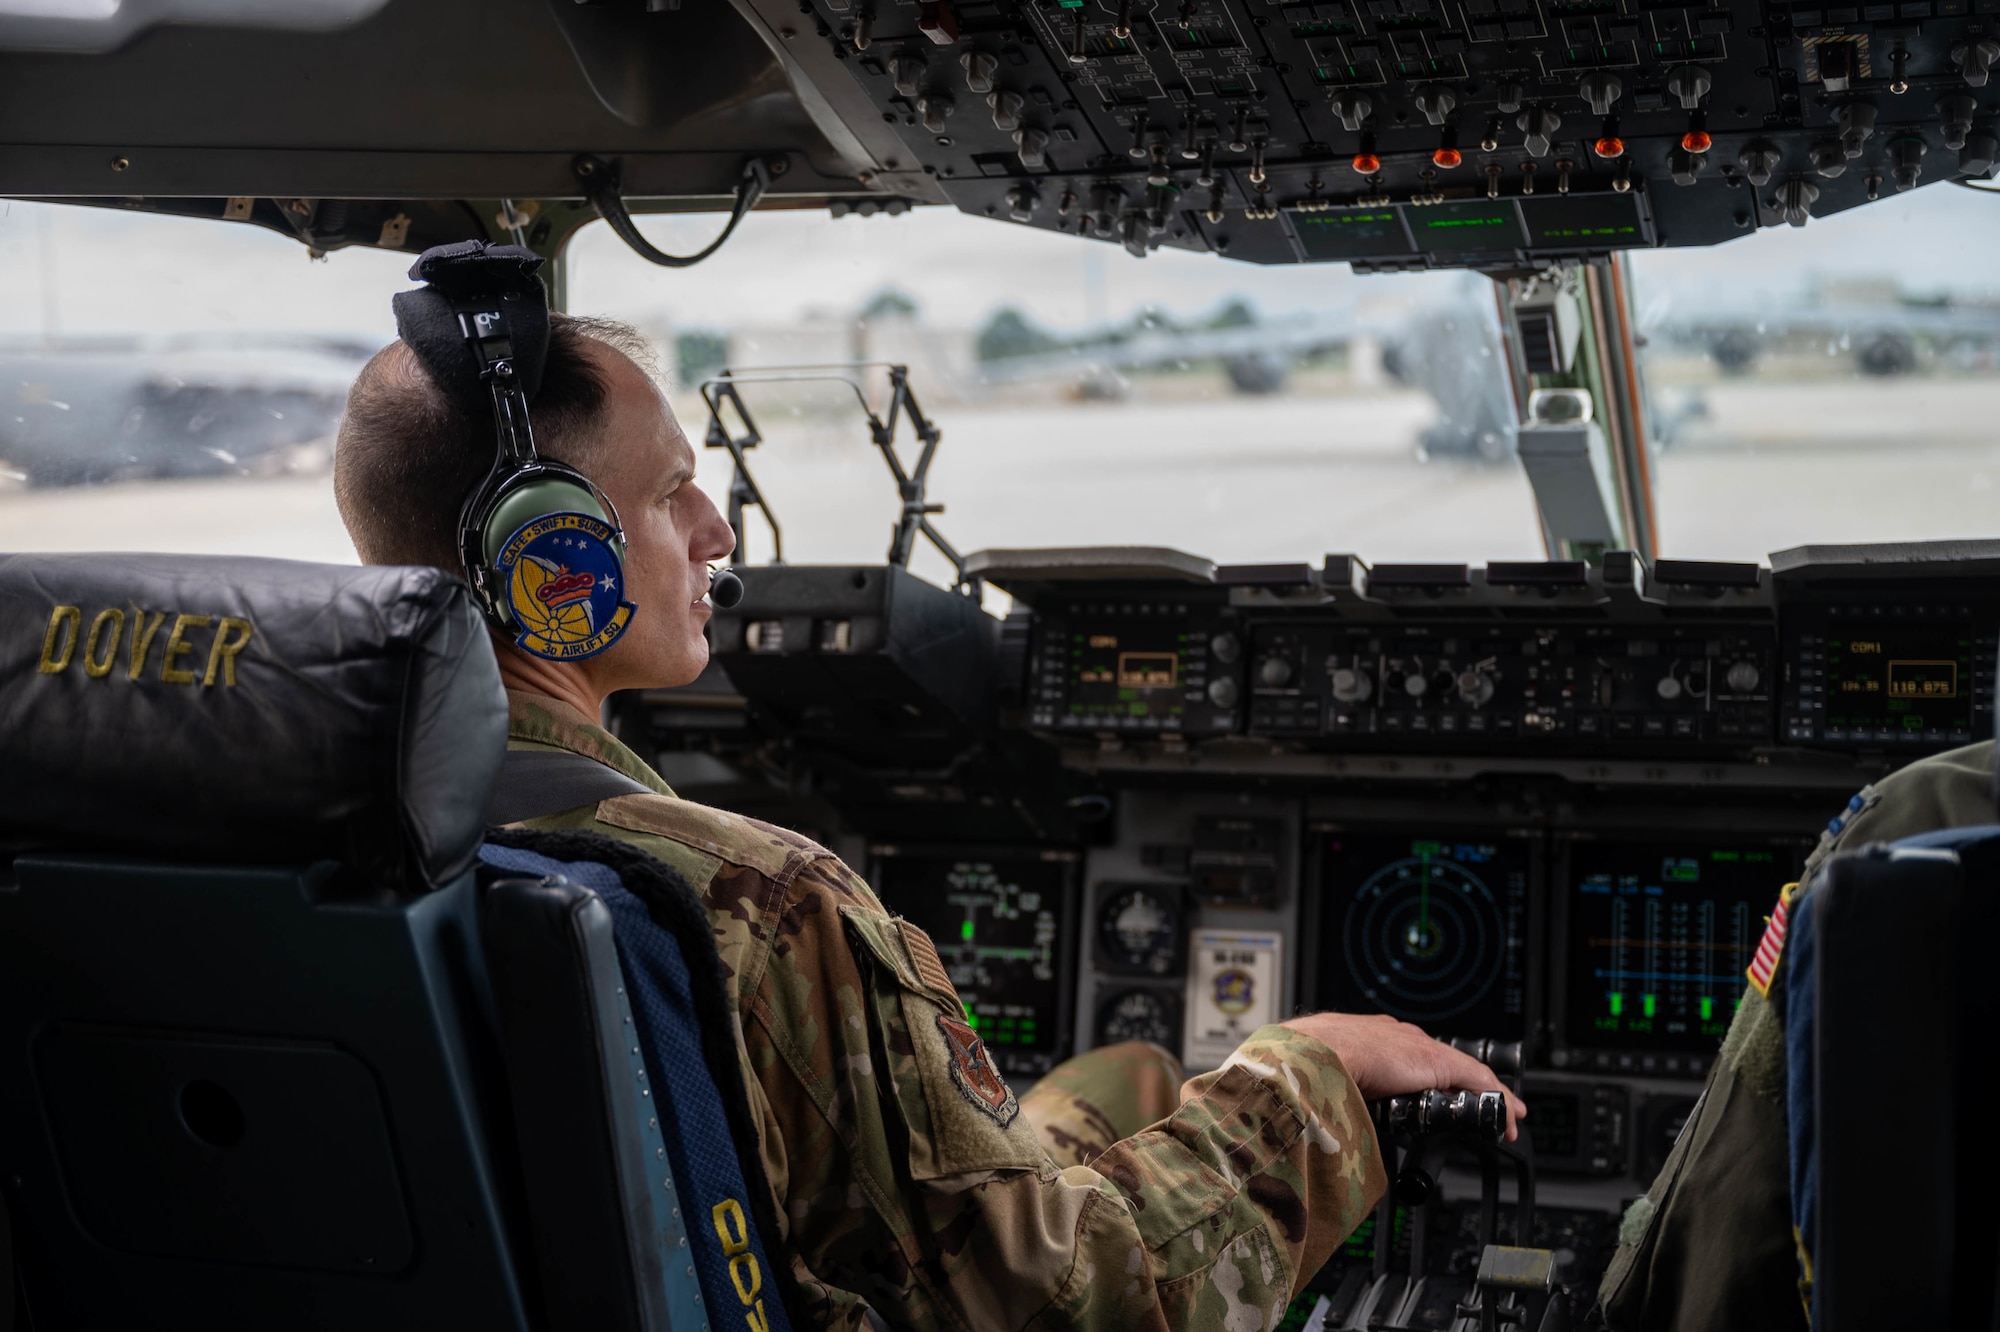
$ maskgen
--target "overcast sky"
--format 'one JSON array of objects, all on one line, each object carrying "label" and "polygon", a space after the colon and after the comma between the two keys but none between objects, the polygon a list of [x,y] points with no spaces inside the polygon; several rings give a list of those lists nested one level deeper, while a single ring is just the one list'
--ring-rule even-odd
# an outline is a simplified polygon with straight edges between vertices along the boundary
[{"label": "overcast sky", "polygon": [[[634,259],[601,225],[588,228],[573,247],[572,308],[658,324],[719,327],[783,323],[815,311],[846,313],[887,285],[909,292],[935,324],[974,327],[1003,304],[1016,304],[1047,325],[1071,329],[1154,305],[1189,316],[1242,296],[1270,315],[1396,297],[1442,278],[1358,277],[1337,266],[1265,268],[1168,250],[1136,260],[1115,246],[927,208],[899,217],[833,219],[819,211],[752,216],[718,256],[691,270],[659,270]],[[229,329],[312,329],[390,337],[388,294],[404,286],[409,257],[354,248],[311,262],[296,241],[253,227],[81,208],[0,202],[0,335],[40,334],[51,321],[66,334]],[[1917,291],[2000,299],[2000,248],[1991,244],[2000,201],[1942,184],[1812,223],[1806,229],[1776,228],[1709,250],[1670,250],[1639,256],[1640,304],[1697,302],[1704,293],[1789,296],[1820,275],[1884,276]],[[664,247],[686,251],[707,243],[721,219],[707,216],[647,219],[645,229]]]}]

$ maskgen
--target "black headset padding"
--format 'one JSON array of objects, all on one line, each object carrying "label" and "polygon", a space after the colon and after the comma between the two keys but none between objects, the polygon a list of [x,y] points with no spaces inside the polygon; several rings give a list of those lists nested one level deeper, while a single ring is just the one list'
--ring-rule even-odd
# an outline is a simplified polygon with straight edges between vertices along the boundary
[{"label": "black headset padding", "polygon": [[428,249],[414,263],[408,277],[428,285],[392,297],[398,332],[439,387],[475,419],[484,420],[493,410],[488,390],[480,379],[480,367],[458,321],[458,312],[488,306],[497,298],[506,314],[517,378],[525,399],[531,403],[540,389],[547,356],[549,327],[546,290],[537,272],[545,261],[528,248],[471,240]]}]

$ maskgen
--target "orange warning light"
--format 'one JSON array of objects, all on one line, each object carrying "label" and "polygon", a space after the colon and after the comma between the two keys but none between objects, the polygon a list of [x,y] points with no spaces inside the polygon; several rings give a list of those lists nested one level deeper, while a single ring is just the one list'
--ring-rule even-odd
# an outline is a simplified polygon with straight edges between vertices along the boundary
[{"label": "orange warning light", "polygon": [[1353,169],[1358,173],[1365,175],[1371,175],[1381,171],[1381,161],[1377,155],[1370,153],[1359,153],[1352,160]]},{"label": "orange warning light", "polygon": [[1712,136],[1704,130],[1695,129],[1684,134],[1681,140],[1681,147],[1686,151],[1693,154],[1700,154],[1708,152],[1713,144]]},{"label": "orange warning light", "polygon": [[1617,136],[1606,136],[1598,139],[1594,145],[1594,151],[1600,158],[1613,159],[1623,156],[1626,150],[1623,140]]},{"label": "orange warning light", "polygon": [[1432,155],[1432,161],[1438,168],[1449,169],[1459,166],[1463,160],[1462,153],[1456,148],[1447,146],[1436,149]]}]

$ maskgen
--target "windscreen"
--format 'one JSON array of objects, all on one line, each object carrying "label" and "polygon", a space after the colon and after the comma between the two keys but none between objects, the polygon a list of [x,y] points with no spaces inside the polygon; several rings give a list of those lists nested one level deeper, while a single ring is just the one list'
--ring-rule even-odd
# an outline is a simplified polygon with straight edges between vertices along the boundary
[{"label": "windscreen", "polygon": [[[633,323],[655,347],[659,379],[699,454],[699,482],[724,501],[731,473],[726,453],[699,449],[707,424],[698,385],[722,368],[867,361],[907,364],[917,400],[944,433],[928,482],[939,531],[958,547],[1114,544],[1172,545],[1222,562],[1313,561],[1334,550],[1381,560],[1536,558],[1542,551],[1530,490],[1515,464],[1490,288],[1464,273],[1358,277],[1339,264],[1271,269],[1167,250],[1139,260],[1117,246],[928,208],[898,215],[832,217],[826,210],[761,212],[698,268],[662,271],[641,261],[599,223],[583,228],[567,251],[567,308]],[[388,297],[407,286],[408,255],[348,248],[315,259],[296,241],[248,226],[16,201],[0,215],[0,280],[17,296],[0,314],[0,526],[12,548],[219,551],[337,560],[354,558],[332,500],[329,462],[345,390],[368,356],[394,335]],[[794,562],[881,562],[900,499],[848,388],[823,385],[744,391],[764,440],[750,458]],[[662,248],[686,252],[707,243],[720,219],[702,215],[640,222]],[[769,532],[751,515],[749,557],[770,558]],[[859,376],[877,411],[887,404],[882,371]],[[921,543],[916,568],[936,579],[947,567]],[[918,450],[906,429],[897,440],[911,466]]]},{"label": "windscreen", "polygon": [[[1793,228],[1776,227],[1717,248],[1635,253],[1632,262],[1642,369],[1651,395],[1653,470],[1662,555],[1745,560],[1801,544],[2000,536],[1994,489],[2000,468],[2000,256],[1986,240],[2000,219],[2000,198],[1941,183]],[[1911,677],[1882,685],[1933,698],[1939,681]]]}]

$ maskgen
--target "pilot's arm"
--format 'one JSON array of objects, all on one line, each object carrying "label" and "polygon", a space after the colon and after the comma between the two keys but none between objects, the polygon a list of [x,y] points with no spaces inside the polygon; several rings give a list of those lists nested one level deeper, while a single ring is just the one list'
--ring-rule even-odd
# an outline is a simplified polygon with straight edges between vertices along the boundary
[{"label": "pilot's arm", "polygon": [[[1617,1332],[1803,1328],[1807,1325],[1791,1218],[1784,1039],[1784,967],[1775,967],[1767,994],[1746,990],[1699,1103],[1646,1197],[1632,1205],[1621,1228],[1621,1244],[1600,1288],[1607,1324]],[[1808,890],[1820,865],[1837,851],[1947,828],[1990,822],[1995,744],[1985,742],[1920,761],[1863,791],[1829,824],[1800,877]]]},{"label": "pilot's arm", "polygon": [[963,1022],[964,1010],[928,938],[883,910],[868,887],[837,859],[824,855],[768,903],[772,945],[742,982],[744,1034],[766,1161],[800,1279],[817,1312],[836,1324],[867,1326],[868,1312],[894,1326],[924,1328],[1052,1326],[1105,1329],[1271,1326],[1301,1285],[1365,1216],[1385,1187],[1384,1170],[1362,1096],[1332,1048],[1304,1030],[1269,1025],[1251,1036],[1222,1070],[1189,1081],[1174,1115],[1112,1146],[1088,1166],[1057,1167]]}]

